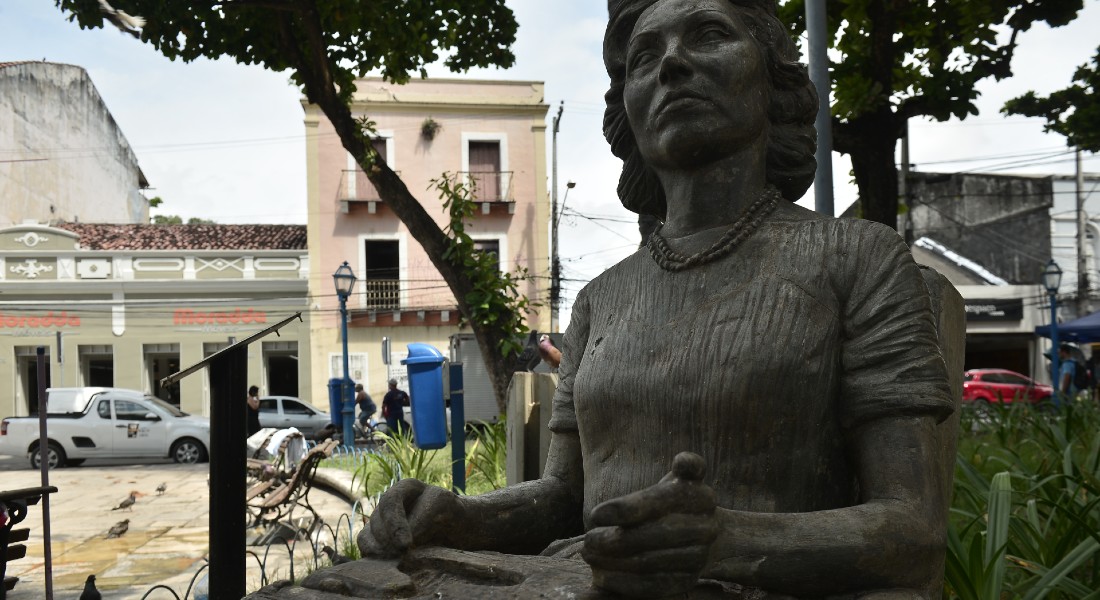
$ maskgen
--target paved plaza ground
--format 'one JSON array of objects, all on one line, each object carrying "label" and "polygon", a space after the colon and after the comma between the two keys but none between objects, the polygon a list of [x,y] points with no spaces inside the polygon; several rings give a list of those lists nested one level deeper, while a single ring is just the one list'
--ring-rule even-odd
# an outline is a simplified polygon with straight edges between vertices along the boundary
[{"label": "paved plaza ground", "polygon": [[[170,587],[182,598],[193,576],[203,564],[208,551],[209,496],[208,487],[208,464],[188,465],[158,464],[84,466],[50,471],[50,483],[60,491],[50,498],[54,591],[56,600],[77,599],[88,574],[95,574],[104,599],[139,599],[157,583]],[[25,522],[32,529],[26,557],[8,564],[8,574],[21,578],[15,589],[8,594],[9,600],[38,600],[44,597],[44,575],[42,506],[32,506]],[[340,497],[315,488],[310,493],[310,500],[328,524],[335,528],[341,514],[351,513],[351,507]],[[40,486],[40,473],[26,468],[13,468],[10,464],[0,472],[0,489],[16,489]],[[289,578],[290,563],[285,546],[278,544],[270,547],[267,570],[269,578]],[[311,568],[313,551],[307,541],[296,544],[295,573],[301,577]],[[247,590],[252,591],[261,586],[261,572],[256,560],[249,556]],[[106,538],[110,526],[129,518],[129,530],[120,538]],[[142,494],[130,510],[113,510],[132,490]],[[147,596],[151,600],[174,598],[167,590],[158,590]],[[263,560],[266,547],[249,547]],[[154,491],[163,482],[168,488],[161,496]],[[326,472],[327,479],[340,478],[341,472]],[[347,539],[346,520],[339,537]]]}]

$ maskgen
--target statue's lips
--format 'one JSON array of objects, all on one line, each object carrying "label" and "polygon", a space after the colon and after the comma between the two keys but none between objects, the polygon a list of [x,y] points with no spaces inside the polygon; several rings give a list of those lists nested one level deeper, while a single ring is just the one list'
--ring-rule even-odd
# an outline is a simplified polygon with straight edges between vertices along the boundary
[{"label": "statue's lips", "polygon": [[708,99],[701,95],[691,92],[682,92],[678,93],[671,93],[665,96],[658,104],[656,114],[658,117],[667,112],[695,107],[708,102]]}]

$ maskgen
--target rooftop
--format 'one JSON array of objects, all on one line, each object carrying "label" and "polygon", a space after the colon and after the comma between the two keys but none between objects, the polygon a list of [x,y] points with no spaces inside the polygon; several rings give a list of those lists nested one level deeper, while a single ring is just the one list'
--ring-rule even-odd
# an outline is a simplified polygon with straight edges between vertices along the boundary
[{"label": "rooftop", "polygon": [[81,248],[92,250],[305,250],[307,246],[306,225],[238,224],[164,225],[142,224],[103,224],[62,222],[53,226],[79,235]]}]

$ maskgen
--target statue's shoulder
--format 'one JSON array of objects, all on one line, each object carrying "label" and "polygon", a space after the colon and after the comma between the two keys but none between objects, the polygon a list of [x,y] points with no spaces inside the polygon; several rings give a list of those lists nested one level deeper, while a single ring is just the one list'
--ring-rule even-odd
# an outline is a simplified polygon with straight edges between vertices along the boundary
[{"label": "statue's shoulder", "polygon": [[904,240],[896,230],[884,224],[864,219],[840,217],[836,218],[821,214],[792,203],[786,203],[777,210],[773,222],[786,230],[788,235],[798,237],[804,236],[816,238],[816,244],[846,255],[849,251],[866,252],[892,248],[897,249],[904,248]]},{"label": "statue's shoulder", "polygon": [[595,294],[605,295],[620,290],[635,293],[637,289],[637,280],[645,271],[656,270],[648,249],[642,246],[633,253],[607,269],[587,283],[578,295],[578,299],[586,295]]}]

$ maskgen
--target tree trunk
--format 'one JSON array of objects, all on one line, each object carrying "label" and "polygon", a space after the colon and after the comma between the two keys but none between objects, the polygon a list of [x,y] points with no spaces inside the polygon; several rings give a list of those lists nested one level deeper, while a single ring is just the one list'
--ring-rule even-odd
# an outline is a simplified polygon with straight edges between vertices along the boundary
[{"label": "tree trunk", "polygon": [[898,223],[898,177],[895,159],[897,134],[892,124],[894,119],[892,113],[888,109],[860,117],[848,125],[853,125],[855,142],[848,148],[859,193],[863,218],[885,224],[896,230]]}]

